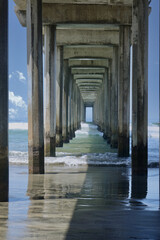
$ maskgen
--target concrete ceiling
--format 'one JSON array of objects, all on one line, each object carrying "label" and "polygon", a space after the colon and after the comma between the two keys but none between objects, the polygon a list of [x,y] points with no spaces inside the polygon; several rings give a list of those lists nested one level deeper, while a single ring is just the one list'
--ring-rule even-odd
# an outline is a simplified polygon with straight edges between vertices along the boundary
[{"label": "concrete ceiling", "polygon": [[[102,87],[106,76],[106,72],[113,57],[113,46],[119,45],[119,25],[131,25],[132,21],[132,4],[133,0],[42,0],[43,4],[42,13],[43,25],[56,25],[57,32],[56,35],[56,40],[57,46],[64,46],[64,59],[68,59],[69,66],[75,82],[80,90],[83,101],[87,105],[93,105]],[[18,18],[22,26],[26,26],[26,0],[13,0],[16,4],[15,11]]]},{"label": "concrete ceiling", "polygon": [[[44,0],[41,2],[49,4],[58,4],[56,3],[61,4],[101,4],[116,5],[114,4],[119,5],[124,5],[131,6],[133,0]],[[26,7],[26,0],[14,0],[14,1],[21,9],[25,9]]]}]

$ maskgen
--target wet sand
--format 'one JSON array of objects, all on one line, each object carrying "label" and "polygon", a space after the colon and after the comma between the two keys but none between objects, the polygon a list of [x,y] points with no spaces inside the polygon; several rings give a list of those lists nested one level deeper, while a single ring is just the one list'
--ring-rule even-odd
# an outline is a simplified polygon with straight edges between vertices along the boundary
[{"label": "wet sand", "polygon": [[28,170],[26,165],[10,165],[10,203],[0,203],[0,224],[1,228],[0,235],[1,240],[7,239],[11,240],[24,239],[50,239],[59,240],[64,239],[68,240],[73,239],[110,239],[153,239],[160,240],[160,217],[158,195],[158,179],[159,169],[149,169],[148,177],[132,178],[130,168],[124,167],[105,167],[87,166],[71,167],[50,165],[46,166],[46,175],[32,175],[28,177]]}]

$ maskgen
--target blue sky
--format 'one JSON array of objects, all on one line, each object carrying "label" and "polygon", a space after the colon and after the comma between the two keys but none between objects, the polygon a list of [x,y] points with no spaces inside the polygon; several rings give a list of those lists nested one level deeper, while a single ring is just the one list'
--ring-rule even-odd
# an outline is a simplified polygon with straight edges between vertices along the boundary
[{"label": "blue sky", "polygon": [[[14,4],[13,0],[9,0],[9,116],[10,116],[9,120],[13,122],[17,122],[22,121],[27,122],[27,56],[26,29],[21,26],[14,12]],[[159,1],[157,0],[152,0],[151,4],[152,10],[149,19],[149,63],[148,77],[149,99],[149,113],[148,111],[150,121],[158,121],[159,117],[159,63],[159,5],[158,7]]]}]

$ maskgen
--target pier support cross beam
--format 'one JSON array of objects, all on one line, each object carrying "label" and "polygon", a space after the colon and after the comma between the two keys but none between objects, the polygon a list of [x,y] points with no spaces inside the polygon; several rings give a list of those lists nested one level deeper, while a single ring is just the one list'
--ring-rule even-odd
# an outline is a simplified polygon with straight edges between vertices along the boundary
[{"label": "pier support cross beam", "polygon": [[130,26],[121,26],[120,29],[120,36],[119,57],[119,70],[118,91],[118,156],[121,157],[128,157],[129,155],[129,135],[130,105]]},{"label": "pier support cross beam", "polygon": [[42,52],[42,0],[28,0],[27,3],[27,59],[28,81],[28,136],[29,158],[29,174],[44,174],[44,143],[43,120],[43,75]]},{"label": "pier support cross beam", "polygon": [[56,136],[56,27],[54,26],[45,26],[45,80],[44,87],[45,89],[44,94],[45,92],[45,97],[44,101],[45,101],[44,107],[45,113],[45,119],[44,117],[45,123],[44,125],[45,129],[45,156],[55,156]]},{"label": "pier support cross beam", "polygon": [[132,56],[133,67],[132,84],[132,173],[147,173],[148,155],[148,0],[144,0],[140,1],[136,0],[133,0],[132,33],[132,40],[133,48],[132,46],[133,51]]},{"label": "pier support cross beam", "polygon": [[8,201],[9,181],[9,172],[8,167],[9,169],[8,156],[8,0],[1,0],[0,3],[0,202]]}]

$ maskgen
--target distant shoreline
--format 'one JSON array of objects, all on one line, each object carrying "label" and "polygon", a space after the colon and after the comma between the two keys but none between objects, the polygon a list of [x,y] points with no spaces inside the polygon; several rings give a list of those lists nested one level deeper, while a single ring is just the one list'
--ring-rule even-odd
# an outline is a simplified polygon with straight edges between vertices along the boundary
[{"label": "distant shoreline", "polygon": [[27,122],[23,123],[24,122],[20,122],[16,123],[9,123],[9,130],[28,130],[28,123]]}]

